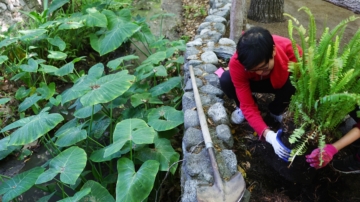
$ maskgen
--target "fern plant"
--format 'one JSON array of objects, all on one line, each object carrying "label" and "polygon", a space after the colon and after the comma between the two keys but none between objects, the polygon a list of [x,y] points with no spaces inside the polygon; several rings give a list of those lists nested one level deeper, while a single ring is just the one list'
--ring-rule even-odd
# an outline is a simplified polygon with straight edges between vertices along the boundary
[{"label": "fern plant", "polygon": [[[308,144],[315,144],[321,149],[325,146],[325,141],[333,138],[336,133],[336,128],[343,120],[346,115],[353,110],[360,104],[360,68],[355,68],[360,65],[360,30],[355,34],[347,44],[340,46],[343,34],[348,23],[356,20],[359,18],[352,16],[340,22],[337,26],[330,30],[328,27],[324,29],[320,39],[317,39],[317,31],[314,16],[307,7],[303,7],[299,9],[307,13],[309,17],[309,25],[307,30],[292,15],[284,14],[289,17],[288,25],[288,29],[294,52],[298,62],[291,62],[288,69],[291,73],[290,80],[296,89],[296,93],[292,96],[289,107],[289,113],[293,118],[296,129],[292,133],[289,138],[289,142],[295,146],[291,153],[290,161],[294,160],[296,156],[304,154],[307,150]],[[299,54],[293,34],[294,30],[298,34],[303,52],[302,56]]]}]

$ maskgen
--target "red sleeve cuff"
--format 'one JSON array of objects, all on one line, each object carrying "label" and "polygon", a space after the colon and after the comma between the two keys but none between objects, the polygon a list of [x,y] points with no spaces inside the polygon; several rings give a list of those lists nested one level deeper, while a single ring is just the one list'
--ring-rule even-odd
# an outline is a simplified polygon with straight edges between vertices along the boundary
[{"label": "red sleeve cuff", "polygon": [[263,129],[261,133],[260,135],[259,133],[259,140],[265,141],[265,138],[263,136],[264,131],[270,127],[267,127]]}]

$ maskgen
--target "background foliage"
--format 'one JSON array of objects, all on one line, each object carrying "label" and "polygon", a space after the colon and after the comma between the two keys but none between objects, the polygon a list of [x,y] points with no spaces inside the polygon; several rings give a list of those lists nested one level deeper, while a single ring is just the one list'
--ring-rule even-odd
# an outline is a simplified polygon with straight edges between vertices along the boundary
[{"label": "background foliage", "polygon": [[[180,55],[185,48],[184,41],[171,41],[151,33],[144,17],[132,15],[131,2],[83,1],[74,3],[67,0],[55,0],[40,13],[34,11],[26,14],[31,18],[29,30],[10,30],[0,36],[0,63],[3,75],[17,86],[16,93],[0,100],[2,104],[12,101],[19,103],[12,123],[3,127],[0,143],[0,160],[15,152],[24,152],[23,147],[36,141],[47,147],[53,158],[40,167],[36,167],[3,182],[0,186],[0,195],[3,195],[3,201],[10,201],[34,186],[49,192],[48,199],[57,194],[64,201],[85,201],[92,197],[99,201],[138,201],[147,200],[154,188],[155,181],[161,171],[175,173],[180,156],[173,148],[168,138],[177,133],[183,121],[183,113],[178,108],[182,95],[182,82],[180,69],[183,59]],[[139,57],[129,52],[130,43],[148,58],[139,62]],[[173,15],[164,13],[153,17],[163,20]],[[71,189],[75,194],[69,195],[63,187]],[[157,193],[153,197],[156,202]],[[56,185],[49,188],[49,184]]]}]

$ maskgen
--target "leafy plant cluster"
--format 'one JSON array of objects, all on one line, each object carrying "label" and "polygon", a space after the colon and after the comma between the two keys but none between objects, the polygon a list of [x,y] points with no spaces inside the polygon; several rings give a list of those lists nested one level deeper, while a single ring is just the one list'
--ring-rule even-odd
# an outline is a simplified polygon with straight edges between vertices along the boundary
[{"label": "leafy plant cluster", "polygon": [[190,19],[198,17],[205,16],[207,15],[207,11],[206,8],[203,7],[203,5],[199,5],[195,3],[191,4],[190,4],[183,6],[184,10],[185,10],[184,15],[185,18],[189,18]]},{"label": "leafy plant cluster", "polygon": [[[173,148],[169,139],[178,132],[178,126],[183,123],[183,113],[177,109],[182,98],[180,67],[184,60],[179,53],[186,49],[183,41],[171,41],[152,34],[144,18],[139,16],[133,17],[129,8],[123,8],[119,10],[111,10],[105,2],[82,6],[85,10],[75,11],[63,9],[69,5],[69,0],[54,0],[50,6],[41,13],[33,12],[27,13],[33,20],[32,29],[3,33],[0,37],[0,63],[3,73],[19,86],[14,97],[20,103],[17,109],[19,113],[17,120],[1,129],[3,137],[0,141],[0,160],[17,151],[25,151],[24,146],[35,141],[42,143],[54,157],[44,165],[21,173],[6,181],[7,176],[1,176],[0,194],[3,202],[12,200],[34,186],[51,193],[41,200],[46,201],[55,194],[63,198],[62,201],[144,201],[154,188],[155,181],[161,171],[175,173],[180,156]],[[114,53],[127,43],[131,43],[148,58],[139,62],[137,55],[129,54],[108,60],[110,54]],[[71,196],[64,190],[64,186],[75,191],[75,195]],[[7,103],[11,98],[7,97],[0,100],[1,104]],[[162,14],[154,17],[166,18],[170,14]],[[97,61],[106,60],[106,64]]]},{"label": "leafy plant cluster", "polygon": [[[349,42],[342,47],[340,46],[343,34],[348,23],[359,19],[353,16],[344,20],[331,30],[327,27],[323,31],[319,41],[316,36],[316,25],[314,17],[310,10],[306,6],[299,9],[307,13],[310,19],[309,26],[307,30],[291,15],[286,14],[290,19],[288,22],[288,29],[296,57],[298,62],[289,64],[289,69],[291,73],[291,82],[295,86],[296,91],[291,100],[289,110],[293,116],[296,128],[290,137],[289,142],[296,145],[292,151],[290,159],[293,160],[298,155],[302,155],[306,151],[308,144],[317,144],[319,148],[323,148],[326,140],[335,138],[336,130],[337,126],[341,123],[346,115],[357,107],[360,103],[360,69],[358,68],[360,64],[360,30],[353,36]],[[300,45],[304,54],[300,57],[293,35],[294,29],[300,37]]]}]

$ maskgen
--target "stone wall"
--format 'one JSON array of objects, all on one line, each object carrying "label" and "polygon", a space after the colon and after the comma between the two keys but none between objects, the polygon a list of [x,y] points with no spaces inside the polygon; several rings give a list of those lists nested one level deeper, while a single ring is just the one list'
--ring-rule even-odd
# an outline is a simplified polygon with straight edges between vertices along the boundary
[{"label": "stone wall", "polygon": [[182,202],[192,202],[197,201],[196,196],[196,191],[199,184],[213,184],[213,171],[208,154],[203,139],[195,101],[189,71],[189,65],[193,66],[194,72],[202,103],[207,118],[211,120],[212,124],[208,124],[212,140],[216,148],[216,158],[220,173],[223,179],[230,179],[237,171],[237,161],[236,156],[232,150],[234,142],[229,125],[229,116],[225,110],[223,98],[224,94],[220,87],[218,76],[214,73],[218,68],[218,59],[228,59],[232,56],[236,49],[236,43],[228,38],[223,37],[228,27],[230,14],[231,0],[212,0],[210,3],[210,10],[208,15],[198,29],[194,40],[187,43],[186,46],[184,70],[185,91],[182,100],[182,107],[184,114],[184,133],[182,145],[184,162],[181,169]]},{"label": "stone wall", "polygon": [[42,9],[40,4],[43,0],[36,1],[38,0],[0,0],[0,32],[2,32],[7,31],[9,27],[11,27],[14,23],[23,22],[24,22],[24,19],[25,15],[18,11],[21,11],[29,12],[32,11],[38,10]]}]

